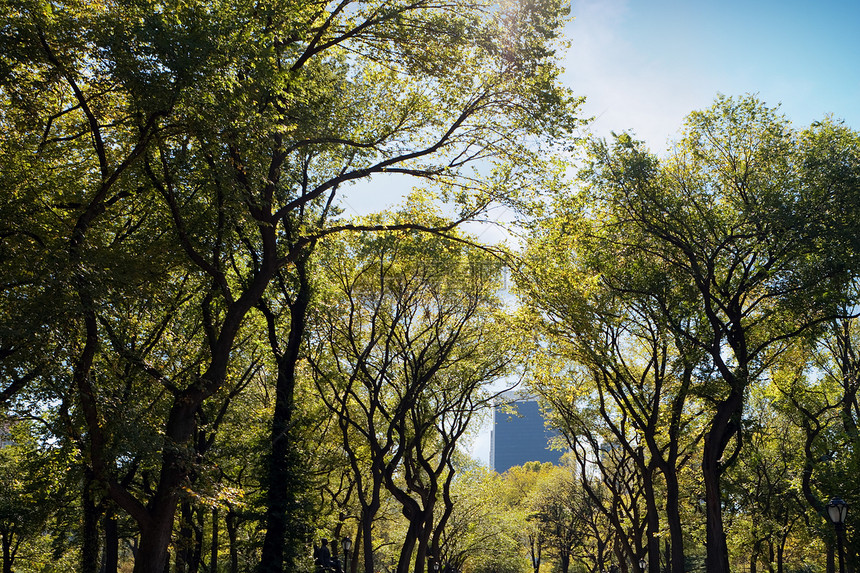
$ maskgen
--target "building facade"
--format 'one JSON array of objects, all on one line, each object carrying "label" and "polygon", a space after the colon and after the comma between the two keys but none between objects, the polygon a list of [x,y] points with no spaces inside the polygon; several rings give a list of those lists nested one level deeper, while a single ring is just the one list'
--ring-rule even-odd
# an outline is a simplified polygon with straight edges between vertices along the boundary
[{"label": "building facade", "polygon": [[[512,467],[533,461],[559,463],[563,451],[550,449],[549,442],[555,434],[545,427],[545,420],[536,398],[507,393],[500,397],[493,409],[493,420],[490,444],[490,467],[501,474]],[[514,412],[506,411],[512,407]]]}]

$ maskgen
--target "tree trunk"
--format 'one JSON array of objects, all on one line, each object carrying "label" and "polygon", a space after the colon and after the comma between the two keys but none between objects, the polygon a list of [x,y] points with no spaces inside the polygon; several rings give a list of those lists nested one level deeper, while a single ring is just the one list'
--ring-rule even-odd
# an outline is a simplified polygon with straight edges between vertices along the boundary
[{"label": "tree trunk", "polygon": [[238,562],[237,526],[235,513],[231,508],[225,517],[225,524],[228,535],[230,559],[230,573],[239,573]]},{"label": "tree trunk", "polygon": [[102,573],[117,573],[119,565],[119,545],[118,524],[116,515],[114,509],[109,509],[104,518],[105,542],[105,558],[104,563],[101,569]]},{"label": "tree trunk", "polygon": [[769,558],[768,567],[768,573],[775,573],[775,555],[774,544],[771,538],[768,542],[768,560]]},{"label": "tree trunk", "polygon": [[2,535],[3,567],[3,573],[12,573],[12,566],[14,558],[13,557],[11,548],[12,542],[12,532],[4,532]]},{"label": "tree trunk", "polygon": [[372,529],[373,517],[378,508],[378,500],[375,507],[371,505],[362,508],[361,533],[363,544],[364,573],[374,573],[373,549],[372,538]]},{"label": "tree trunk", "polygon": [[100,544],[98,524],[101,512],[99,507],[93,499],[92,490],[95,484],[94,476],[92,470],[86,469],[85,474],[81,501],[83,516],[81,554],[81,573],[99,573]]},{"label": "tree trunk", "polygon": [[[414,549],[421,533],[424,518],[420,508],[403,505],[403,514],[407,519],[409,523],[402,545],[397,567],[395,573],[408,573],[410,564],[412,560]],[[417,506],[417,502],[413,505]]]},{"label": "tree trunk", "polygon": [[561,573],[568,573],[570,564],[570,551],[564,551],[561,555]]},{"label": "tree trunk", "polygon": [[647,537],[646,544],[647,548],[648,568],[649,573],[660,573],[660,557],[659,536],[660,532],[659,513],[654,490],[653,478],[654,470],[652,465],[643,468],[643,484],[646,501]]},{"label": "tree trunk", "polygon": [[706,570],[710,573],[730,573],[727,543],[722,514],[722,500],[720,480],[723,471],[722,458],[728,444],[738,429],[734,419],[741,415],[743,404],[742,391],[732,390],[729,396],[718,404],[716,413],[711,422],[711,426],[704,439],[702,470],[705,486],[706,520]]},{"label": "tree trunk", "polygon": [[218,507],[213,507],[212,512],[212,533],[210,551],[210,556],[209,573],[217,573],[218,569],[219,536],[219,512]]},{"label": "tree trunk", "polygon": [[753,543],[752,552],[750,557],[749,568],[749,573],[757,573],[757,561],[761,551],[761,543],[758,539]]},{"label": "tree trunk", "polygon": [[666,485],[666,519],[670,535],[671,545],[670,560],[670,571],[673,573],[684,573],[685,567],[684,536],[680,513],[680,497],[677,476],[674,470],[665,472],[664,470],[663,474]]},{"label": "tree trunk", "polygon": [[785,541],[785,537],[783,537],[777,547],[776,569],[777,573],[784,573],[784,555]]},{"label": "tree trunk", "polygon": [[192,523],[193,517],[192,508],[189,501],[183,501],[180,506],[180,515],[181,525],[178,533],[178,537],[174,543],[176,548],[175,573],[190,573],[190,562],[192,558],[193,548],[193,527]]},{"label": "tree trunk", "polygon": [[157,490],[146,510],[145,518],[138,520],[140,531],[140,542],[138,555],[135,561],[134,573],[162,573],[168,564],[168,547],[171,539],[176,510],[179,503],[178,493],[183,481],[189,474],[188,466],[192,463],[182,446],[189,443],[196,427],[195,413],[203,399],[203,393],[199,389],[190,388],[181,395],[177,395],[171,410],[165,433],[165,445],[162,455],[162,467],[159,477]]},{"label": "tree trunk", "polygon": [[[298,516],[289,514],[297,504],[296,499],[297,479],[301,462],[297,457],[294,446],[293,417],[295,405],[296,365],[299,359],[306,322],[306,314],[311,295],[306,269],[307,257],[312,249],[308,248],[296,261],[296,268],[299,278],[299,288],[294,301],[290,306],[290,327],[286,349],[277,359],[278,370],[276,386],[276,398],[271,427],[271,448],[268,465],[266,530],[260,564],[260,573],[278,573],[295,570],[295,552],[286,552],[288,532],[300,537],[303,533]],[[277,334],[274,330],[273,320],[269,320],[270,340],[273,350],[277,353]]]},{"label": "tree trunk", "polygon": [[163,573],[169,566],[169,556],[168,549],[172,531],[173,521],[173,515],[171,512],[169,520],[162,519],[145,528],[141,528],[138,551],[134,566],[134,573]]}]

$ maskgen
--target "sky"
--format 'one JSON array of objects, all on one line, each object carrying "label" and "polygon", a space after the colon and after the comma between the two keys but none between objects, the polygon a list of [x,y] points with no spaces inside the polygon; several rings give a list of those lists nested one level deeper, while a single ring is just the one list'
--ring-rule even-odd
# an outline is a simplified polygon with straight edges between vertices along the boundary
[{"label": "sky", "polygon": [[584,116],[595,117],[590,129],[602,138],[628,129],[660,155],[677,135],[690,111],[707,108],[719,93],[729,96],[755,94],[770,106],[780,105],[780,111],[799,129],[829,114],[860,130],[860,3],[855,0],[778,1],[772,0],[721,1],[689,0],[573,0],[571,10],[574,20],[566,27],[565,35],[570,44],[564,63],[563,82],[585,98]]},{"label": "sky", "polygon": [[[844,120],[847,126],[860,130],[860,1],[856,0],[722,0],[573,0],[571,10],[572,22],[565,27],[565,38],[570,44],[565,57],[563,82],[586,100],[582,115],[595,118],[587,129],[599,137],[610,137],[612,132],[630,131],[659,155],[669,148],[690,112],[710,107],[717,95],[736,96],[755,94],[770,107],[780,106],[780,110],[799,130],[828,115]],[[472,455],[488,464],[490,433],[486,422],[472,444]]]}]

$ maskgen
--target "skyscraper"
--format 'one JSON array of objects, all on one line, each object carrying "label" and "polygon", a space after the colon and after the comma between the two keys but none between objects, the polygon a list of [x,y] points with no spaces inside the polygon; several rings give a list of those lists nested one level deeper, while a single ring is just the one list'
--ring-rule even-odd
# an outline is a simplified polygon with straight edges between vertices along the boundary
[{"label": "skyscraper", "polygon": [[[562,452],[557,450],[550,450],[548,442],[555,434],[545,427],[545,420],[535,397],[508,392],[500,397],[493,409],[493,421],[490,444],[490,467],[501,474],[511,467],[533,461],[559,463]],[[505,411],[508,406],[512,406],[516,411],[512,413]]]}]

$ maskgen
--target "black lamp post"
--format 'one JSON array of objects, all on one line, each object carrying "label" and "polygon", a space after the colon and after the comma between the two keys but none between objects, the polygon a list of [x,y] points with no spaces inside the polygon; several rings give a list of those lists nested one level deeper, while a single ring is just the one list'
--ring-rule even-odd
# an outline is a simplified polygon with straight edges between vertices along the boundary
[{"label": "black lamp post", "polygon": [[837,548],[839,560],[840,573],[845,573],[845,569],[843,547],[844,522],[847,512],[848,507],[843,499],[837,497],[832,499],[827,506],[827,511],[831,521],[833,522],[837,538]]},{"label": "black lamp post", "polygon": [[344,557],[345,565],[344,569],[345,573],[348,573],[350,570],[350,562],[349,558],[350,551],[352,544],[351,538],[345,536],[342,540],[341,544],[344,551]]},{"label": "black lamp post", "polygon": [[432,565],[432,569],[434,573],[438,573],[440,566],[439,562],[436,560],[435,559]]},{"label": "black lamp post", "polygon": [[639,560],[639,563],[640,571],[644,572],[647,564],[645,559],[643,558]]}]

